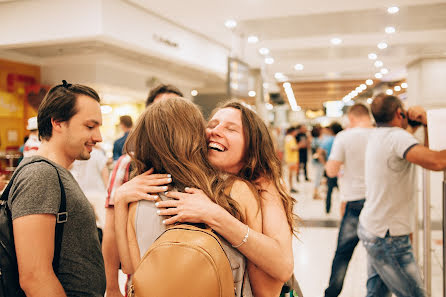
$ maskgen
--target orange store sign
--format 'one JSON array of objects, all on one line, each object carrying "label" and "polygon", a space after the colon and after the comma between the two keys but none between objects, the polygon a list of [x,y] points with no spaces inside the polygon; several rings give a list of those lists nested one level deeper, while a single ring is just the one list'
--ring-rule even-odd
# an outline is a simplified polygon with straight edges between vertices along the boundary
[{"label": "orange store sign", "polygon": [[24,110],[24,106],[23,101],[19,97],[14,94],[0,91],[0,117],[5,117],[22,118],[23,116]]}]

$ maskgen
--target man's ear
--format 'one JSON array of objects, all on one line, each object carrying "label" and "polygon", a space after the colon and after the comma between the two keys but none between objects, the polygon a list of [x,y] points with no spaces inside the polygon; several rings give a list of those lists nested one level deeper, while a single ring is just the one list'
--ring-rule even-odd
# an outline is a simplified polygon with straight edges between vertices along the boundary
[{"label": "man's ear", "polygon": [[53,132],[61,132],[63,121],[53,119],[52,117],[51,120],[52,128]]}]

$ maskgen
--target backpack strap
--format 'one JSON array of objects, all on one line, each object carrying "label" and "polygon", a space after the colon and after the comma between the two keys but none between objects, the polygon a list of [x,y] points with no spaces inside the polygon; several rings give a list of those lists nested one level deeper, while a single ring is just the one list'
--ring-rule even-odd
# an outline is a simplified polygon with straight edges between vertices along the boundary
[{"label": "backpack strap", "polygon": [[57,273],[58,271],[60,259],[61,245],[62,241],[64,224],[68,218],[68,214],[66,210],[66,196],[63,184],[58,170],[53,164],[48,161],[43,159],[39,159],[30,162],[17,169],[14,173],[6,188],[1,196],[0,201],[4,203],[8,200],[10,190],[12,186],[13,181],[18,174],[24,167],[34,163],[40,162],[44,162],[52,166],[56,171],[58,178],[61,194],[61,200],[59,210],[56,216],[55,239],[54,253],[53,260],[52,264],[54,272]]}]

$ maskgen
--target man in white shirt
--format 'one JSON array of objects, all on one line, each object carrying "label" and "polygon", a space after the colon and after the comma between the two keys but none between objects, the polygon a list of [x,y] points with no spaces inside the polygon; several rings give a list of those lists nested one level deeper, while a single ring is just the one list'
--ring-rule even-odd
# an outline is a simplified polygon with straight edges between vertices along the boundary
[{"label": "man in white shirt", "polygon": [[342,131],[336,135],[330,155],[325,167],[328,177],[333,178],[337,176],[343,164],[343,175],[338,178],[341,185],[340,190],[343,201],[342,206],[343,214],[338,236],[337,246],[334,258],[332,264],[332,269],[328,287],[325,291],[325,297],[338,296],[341,292],[348,265],[355,248],[359,241],[357,234],[357,229],[359,218],[365,199],[364,162],[367,143],[373,127],[369,110],[365,105],[358,103],[350,108],[347,113],[350,124],[349,129]]},{"label": "man in white shirt", "polygon": [[427,123],[425,110],[421,107],[412,107],[405,111],[401,101],[395,96],[379,96],[372,102],[371,109],[378,126],[371,134],[368,142],[365,160],[366,201],[360,216],[358,231],[358,235],[368,253],[368,267],[367,296],[387,297],[393,293],[398,296],[426,296],[419,270],[415,261],[409,235],[414,232],[415,218],[415,195],[416,191],[415,164],[430,170],[440,171],[446,169],[446,150],[438,151],[429,150],[426,146],[420,145],[415,137],[405,130],[408,126],[408,120],[417,121],[424,125],[426,138],[425,145],[427,145],[427,135],[426,131]]},{"label": "man in white shirt", "polygon": [[41,143],[39,139],[38,132],[38,128],[37,117],[33,117],[28,119],[28,124],[26,128],[26,129],[30,131],[29,137],[27,141],[25,142],[24,147],[23,156],[24,158],[29,157],[30,157],[36,154],[39,148]]}]

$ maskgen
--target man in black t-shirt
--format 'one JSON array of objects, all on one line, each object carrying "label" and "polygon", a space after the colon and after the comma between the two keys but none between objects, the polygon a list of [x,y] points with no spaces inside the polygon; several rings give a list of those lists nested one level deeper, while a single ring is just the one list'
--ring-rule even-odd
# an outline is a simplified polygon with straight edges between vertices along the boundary
[{"label": "man in black t-shirt", "polygon": [[307,130],[305,125],[299,125],[298,128],[299,132],[296,137],[296,140],[298,144],[299,148],[299,168],[297,176],[297,180],[299,183],[299,176],[300,168],[303,168],[304,172],[305,179],[306,181],[310,181],[308,177],[307,169],[308,155],[308,150],[310,143],[308,139]]}]

